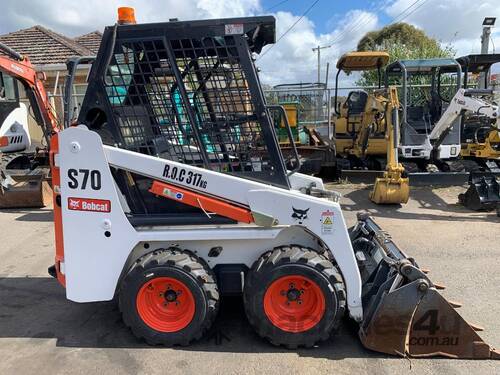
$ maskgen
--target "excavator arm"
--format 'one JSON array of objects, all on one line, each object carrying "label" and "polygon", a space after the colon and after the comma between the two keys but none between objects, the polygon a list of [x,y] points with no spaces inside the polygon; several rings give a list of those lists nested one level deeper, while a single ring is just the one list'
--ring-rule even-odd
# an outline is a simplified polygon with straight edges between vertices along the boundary
[{"label": "excavator arm", "polygon": [[441,144],[451,128],[453,124],[464,112],[469,111],[481,116],[484,116],[494,121],[497,128],[499,124],[498,120],[499,116],[498,107],[479,98],[480,95],[492,95],[494,91],[490,90],[462,89],[459,89],[451,101],[450,104],[434,127],[429,136],[433,149],[437,149]]},{"label": "excavator arm", "polygon": [[15,78],[20,81],[31,90],[43,120],[44,133],[48,134],[59,131],[59,127],[56,115],[55,115],[49,102],[47,94],[43,85],[44,73],[36,72],[30,61],[27,57],[15,51],[3,43],[0,43],[0,51],[8,56],[0,56],[0,71],[5,73]]}]

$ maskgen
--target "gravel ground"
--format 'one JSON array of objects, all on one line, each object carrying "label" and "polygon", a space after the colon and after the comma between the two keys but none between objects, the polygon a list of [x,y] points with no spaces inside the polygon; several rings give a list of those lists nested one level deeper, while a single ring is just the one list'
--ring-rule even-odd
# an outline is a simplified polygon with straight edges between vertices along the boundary
[{"label": "gravel ground", "polygon": [[[136,340],[123,324],[114,303],[77,304],[66,300],[63,288],[47,275],[47,268],[53,261],[53,235],[51,210],[39,210],[0,210],[1,245],[0,253],[0,374],[121,373],[162,373],[177,374],[224,373],[349,374],[353,373],[396,374],[407,372],[419,374],[487,374],[500,373],[500,362],[439,359],[402,359],[377,354],[364,349],[357,339],[355,326],[346,323],[335,337],[317,348],[306,350],[287,350],[274,347],[259,338],[249,327],[238,299],[225,301],[217,324],[230,341],[223,339],[219,346],[213,336],[186,348],[151,348]],[[403,250],[417,259],[421,267],[431,269],[430,277],[437,282],[445,283],[448,288],[442,293],[449,299],[462,301],[461,314],[468,320],[487,328],[481,335],[490,344],[500,344],[500,296],[498,289],[500,282],[500,219],[494,213],[471,213],[456,204],[456,197],[464,188],[436,189],[414,189],[409,203],[402,207],[381,207],[370,204],[366,186],[331,186],[341,192],[346,219],[352,226],[357,211],[367,209]]]}]

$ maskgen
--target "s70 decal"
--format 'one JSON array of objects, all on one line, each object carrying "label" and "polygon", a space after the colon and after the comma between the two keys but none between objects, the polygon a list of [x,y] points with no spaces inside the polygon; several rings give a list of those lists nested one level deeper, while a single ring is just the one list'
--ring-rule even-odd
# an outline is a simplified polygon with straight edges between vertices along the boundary
[{"label": "s70 decal", "polygon": [[100,171],[96,170],[82,169],[68,169],[67,173],[69,180],[68,187],[72,189],[76,189],[80,188],[82,190],[89,188],[93,190],[100,190],[102,185],[101,180],[101,175]]}]

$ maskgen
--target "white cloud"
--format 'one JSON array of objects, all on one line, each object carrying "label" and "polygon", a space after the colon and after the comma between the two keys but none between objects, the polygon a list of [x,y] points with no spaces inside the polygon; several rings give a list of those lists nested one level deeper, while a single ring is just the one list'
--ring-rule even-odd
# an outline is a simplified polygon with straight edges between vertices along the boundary
[{"label": "white cloud", "polygon": [[[326,63],[330,62],[330,83],[334,80],[336,62],[342,53],[355,49],[358,41],[365,33],[378,27],[378,18],[375,14],[360,10],[351,10],[346,14],[336,28],[325,34],[316,34],[314,22],[305,17],[275,45],[267,47],[263,50],[264,55],[258,59],[257,64],[261,70],[261,77],[262,81],[269,84],[303,82],[317,82],[317,52],[312,51],[313,47],[332,45],[331,48],[321,50],[322,78],[324,82],[326,71]],[[288,12],[278,12],[276,16],[277,20],[277,37],[281,35],[299,18]]]},{"label": "white cloud", "polygon": [[[445,45],[451,43],[456,50],[458,56],[467,54],[480,52],[480,38],[482,27],[482,22],[485,17],[497,17],[498,28],[500,28],[500,9],[498,0],[483,0],[479,1],[461,0],[429,0],[425,4],[422,0],[411,9],[416,11],[403,20],[424,30],[426,34],[439,40]],[[386,12],[389,16],[394,17],[398,15],[411,5],[416,0],[396,0],[391,5],[386,8]],[[490,46],[490,52],[494,43],[500,51],[500,33],[492,34],[493,42]],[[423,4],[419,9],[415,9],[422,4]]]},{"label": "white cloud", "polygon": [[[260,0],[105,0],[87,0],[83,1],[65,0],[3,0],[0,15],[0,34],[40,24],[69,36],[76,36],[115,23],[117,7],[125,5],[135,7],[138,22],[161,22],[175,17],[181,20],[259,15],[264,11]],[[330,82],[334,80],[336,59],[343,53],[356,48],[357,41],[367,32],[381,27],[376,12],[359,9],[350,11],[345,14],[334,14],[327,23],[327,31],[323,34],[318,33],[316,26],[308,17],[304,17],[286,36],[256,63],[260,67],[262,82],[270,84],[289,82],[309,82],[316,81],[317,71],[317,55],[310,50],[315,46],[333,44],[332,48],[321,50],[322,80],[325,76],[326,63],[330,61]],[[480,51],[479,39],[482,21],[485,16],[497,16],[499,25],[492,35],[491,49],[495,46],[500,53],[500,8],[497,0],[483,0],[475,2],[468,0],[421,0],[412,9],[426,1],[423,6],[403,20],[424,30],[429,35],[438,39],[444,44],[452,43],[457,50],[457,56]],[[416,1],[414,0],[380,0],[376,2],[368,1],[366,7],[378,11],[385,11],[390,17],[395,17]],[[281,35],[298,19],[299,15],[288,12],[277,12],[277,37]],[[327,4],[323,4],[325,10],[331,7]],[[354,80],[349,76],[348,81]]]},{"label": "white cloud", "polygon": [[[118,6],[134,6],[138,22],[159,22],[174,18],[182,20],[247,16],[262,14],[263,10],[260,0],[129,0],[125,2],[121,0],[87,0],[83,1],[65,0],[40,0],[35,2],[26,0],[4,0],[0,17],[0,34],[39,24],[69,36],[76,36],[115,23]],[[309,18],[305,17],[257,63],[262,71],[261,76],[262,82],[269,84],[316,81],[317,71],[317,55],[310,50],[315,46],[333,44],[332,48],[321,51],[322,57],[322,81],[325,77],[326,63],[330,61],[330,82],[334,79],[336,61],[340,54],[356,47],[357,42],[366,32],[378,27],[378,19],[376,15],[362,10],[353,10],[343,15],[336,14],[327,24],[328,32],[322,35],[317,32],[314,24]],[[300,17],[289,12],[279,12],[275,14],[277,21],[277,37],[281,35]]]},{"label": "white cloud", "polygon": [[3,33],[40,24],[70,36],[75,36],[96,29],[100,29],[115,22],[118,6],[131,6],[135,8],[137,21],[142,22],[154,22],[165,21],[171,18],[177,18],[184,20],[207,18],[235,17],[255,14],[261,10],[260,0],[147,0],[129,0],[125,2],[121,0],[87,0],[83,1],[65,0],[54,1],[50,0],[39,0],[35,2],[27,0],[3,0],[2,5],[2,11],[0,15],[0,32]]}]

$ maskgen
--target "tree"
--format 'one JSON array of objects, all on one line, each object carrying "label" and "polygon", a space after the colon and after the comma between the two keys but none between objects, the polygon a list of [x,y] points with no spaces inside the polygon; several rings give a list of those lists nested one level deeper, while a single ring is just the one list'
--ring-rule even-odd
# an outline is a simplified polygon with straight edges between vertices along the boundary
[{"label": "tree", "polygon": [[[455,51],[450,45],[442,47],[439,41],[426,35],[425,32],[411,25],[404,23],[397,23],[385,27],[376,31],[369,32],[362,37],[357,46],[357,51],[364,51],[379,50],[388,52],[390,56],[389,63],[403,59],[421,59],[447,57],[454,57]],[[364,86],[376,85],[378,82],[376,70],[361,73],[361,77],[356,83],[357,85]]]}]

